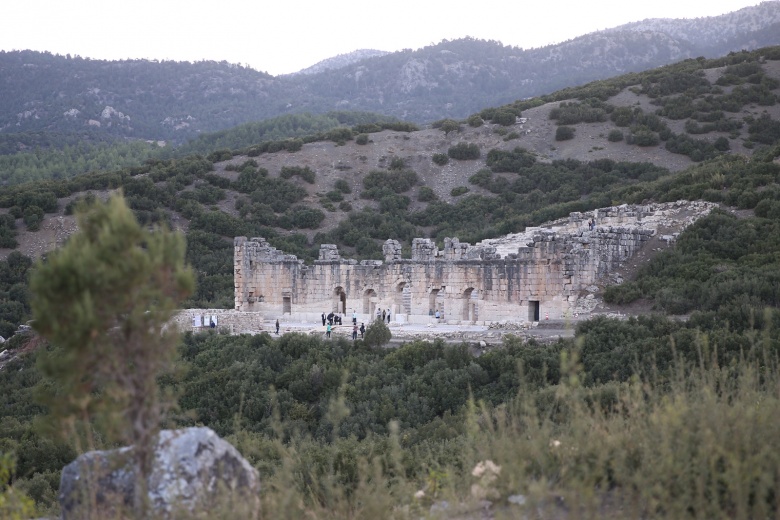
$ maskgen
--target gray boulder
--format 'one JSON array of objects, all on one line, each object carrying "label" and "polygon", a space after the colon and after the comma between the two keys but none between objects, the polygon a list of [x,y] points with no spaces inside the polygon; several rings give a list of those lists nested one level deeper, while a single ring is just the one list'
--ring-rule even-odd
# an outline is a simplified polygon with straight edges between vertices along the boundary
[{"label": "gray boulder", "polygon": [[[166,519],[185,513],[209,516],[209,510],[215,507],[228,508],[239,517],[255,517],[258,509],[260,484],[258,473],[238,452],[233,446],[219,437],[209,428],[201,427],[178,430],[164,430],[160,432],[155,450],[152,471],[147,480],[148,498],[154,518]],[[94,451],[83,454],[62,470],[59,499],[63,520],[79,519],[89,517],[123,518],[133,508],[135,479],[132,461],[132,447],[106,451]],[[87,515],[90,502],[96,507],[95,515]]]}]

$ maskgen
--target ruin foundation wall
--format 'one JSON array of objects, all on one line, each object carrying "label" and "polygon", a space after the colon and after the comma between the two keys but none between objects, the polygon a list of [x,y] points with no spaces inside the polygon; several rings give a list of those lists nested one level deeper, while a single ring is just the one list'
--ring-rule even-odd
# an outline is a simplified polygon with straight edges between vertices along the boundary
[{"label": "ruin foundation wall", "polygon": [[[445,322],[483,324],[506,321],[536,321],[547,318],[557,319],[571,315],[583,290],[599,282],[633,256],[658,230],[671,210],[682,207],[679,202],[671,205],[623,206],[573,214],[544,228],[529,228],[525,232],[472,245],[447,238],[441,251],[430,239],[413,239],[411,258],[402,258],[400,244],[394,240],[386,241],[383,248],[384,260],[355,261],[341,258],[335,244],[322,244],[318,260],[311,265],[274,248],[263,238],[236,237],[234,242],[235,310],[245,313],[259,313],[272,320],[286,316],[303,321],[316,321],[331,312],[346,315],[346,324],[356,312],[359,322],[365,322],[376,316],[377,309],[389,311],[394,322],[429,323],[437,311]],[[693,213],[695,217],[708,213],[712,205],[685,202],[703,206]]]}]

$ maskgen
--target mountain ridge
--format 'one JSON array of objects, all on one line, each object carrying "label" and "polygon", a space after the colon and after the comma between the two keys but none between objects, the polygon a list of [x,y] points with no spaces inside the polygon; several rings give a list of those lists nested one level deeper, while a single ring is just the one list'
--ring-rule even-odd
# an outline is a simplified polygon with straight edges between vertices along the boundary
[{"label": "mountain ridge", "polygon": [[[780,2],[774,1],[710,19],[707,23],[738,27],[717,41],[698,30],[688,29],[690,40],[682,37],[686,30],[646,32],[639,25],[596,32],[554,45],[526,50],[491,41],[463,38],[413,50],[409,49],[361,60],[342,67],[309,74],[276,77],[228,62],[154,62],[140,59],[113,62],[24,51],[0,52],[0,133],[92,130],[120,139],[169,140],[179,144],[202,133],[228,128],[246,122],[300,112],[322,113],[335,110],[368,111],[424,124],[443,118],[462,119],[489,106],[495,106],[627,72],[643,70],[697,56],[718,56],[744,48],[751,49],[780,43]],[[678,27],[699,27],[683,20]]]}]

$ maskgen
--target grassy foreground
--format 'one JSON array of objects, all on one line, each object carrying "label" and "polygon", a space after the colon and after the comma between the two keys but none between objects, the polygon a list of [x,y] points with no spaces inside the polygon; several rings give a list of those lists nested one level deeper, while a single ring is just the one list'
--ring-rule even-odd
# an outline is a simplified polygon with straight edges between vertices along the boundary
[{"label": "grassy foreground", "polygon": [[[472,401],[459,413],[465,432],[445,442],[419,444],[411,453],[401,447],[403,434],[395,424],[386,439],[337,439],[325,446],[309,437],[294,437],[287,443],[241,429],[228,438],[243,454],[255,462],[262,458],[279,461],[276,470],[264,479],[262,518],[479,518],[487,503],[496,518],[518,518],[522,511],[543,518],[766,518],[779,515],[777,500],[780,483],[780,381],[777,357],[759,342],[736,363],[720,367],[702,339],[699,363],[677,362],[670,378],[656,379],[652,373],[621,383],[584,387],[576,349],[562,352],[561,384],[533,390],[521,389],[515,398],[497,406]],[[335,420],[347,410],[335,399],[328,419]]]}]

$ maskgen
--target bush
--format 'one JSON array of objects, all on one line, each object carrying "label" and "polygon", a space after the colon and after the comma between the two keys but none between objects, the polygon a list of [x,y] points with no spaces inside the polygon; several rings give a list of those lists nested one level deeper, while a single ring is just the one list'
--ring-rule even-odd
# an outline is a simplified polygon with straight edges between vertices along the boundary
[{"label": "bush", "polygon": [[654,146],[659,145],[660,139],[657,133],[647,130],[640,130],[632,134],[632,143],[641,146],[645,147],[650,146]]},{"label": "bush", "polygon": [[455,197],[462,195],[469,192],[470,191],[468,187],[462,186],[458,186],[460,187],[456,187],[451,190],[451,194],[454,198]]},{"label": "bush", "polygon": [[352,190],[349,184],[346,180],[342,179],[338,179],[334,184],[334,188],[342,193],[347,194],[351,194]]},{"label": "bush", "polygon": [[447,154],[439,153],[437,153],[432,156],[432,161],[436,164],[441,166],[445,165],[449,162],[449,158]]},{"label": "bush", "polygon": [[502,126],[510,126],[516,123],[516,115],[512,112],[507,110],[503,110],[499,109],[494,114],[491,120],[492,123],[501,125]]},{"label": "bush", "polygon": [[29,231],[38,231],[42,222],[44,215],[43,209],[37,206],[29,206],[24,209],[23,220],[26,226]]},{"label": "bush", "polygon": [[355,139],[355,143],[359,145],[364,145],[368,144],[369,140],[368,134],[363,133],[358,135],[357,135]]},{"label": "bush", "polygon": [[326,198],[332,202],[339,202],[343,201],[343,193],[337,190],[333,190],[326,193]]},{"label": "bush", "polygon": [[314,184],[316,175],[308,166],[304,167],[293,166],[291,167],[285,166],[281,168],[280,177],[284,179],[288,179],[294,176],[298,176],[309,184]]},{"label": "bush", "polygon": [[482,126],[484,123],[483,119],[481,118],[479,114],[474,114],[470,116],[469,116],[467,120],[468,125],[471,127],[476,128]]},{"label": "bush", "polygon": [[417,200],[421,202],[430,202],[436,200],[436,196],[434,191],[430,187],[426,186],[421,186],[418,192],[418,196]]},{"label": "bush", "polygon": [[388,167],[389,170],[402,170],[406,167],[406,163],[404,159],[399,157],[393,157],[390,162],[389,166]]},{"label": "bush", "polygon": [[576,130],[572,127],[566,126],[559,126],[556,131],[555,138],[556,141],[563,141],[573,139]]},{"label": "bush", "polygon": [[445,119],[440,121],[435,122],[432,124],[433,128],[438,128],[442,130],[446,135],[453,131],[458,132],[460,131],[460,123],[454,120],[450,119]]},{"label": "bush", "polygon": [[406,192],[414,186],[419,180],[417,174],[413,171],[407,170],[388,172],[376,170],[370,172],[363,180],[363,184],[366,189],[361,196],[364,198],[378,200],[384,196],[387,192],[400,193]]},{"label": "bush", "polygon": [[481,155],[479,147],[475,144],[471,143],[458,143],[458,144],[448,149],[448,157],[459,160],[471,160],[478,159]]},{"label": "bush", "polygon": [[218,150],[211,153],[206,157],[208,161],[214,163],[232,159],[233,155],[232,151],[228,149],[221,149],[223,150]]},{"label": "bush", "polygon": [[614,129],[608,133],[608,141],[613,142],[618,142],[622,141],[624,137],[622,131],[621,131],[617,129]]},{"label": "bush", "polygon": [[374,320],[366,329],[364,340],[365,344],[371,347],[379,347],[388,343],[392,337],[390,330],[384,322],[385,321],[381,320]]}]

